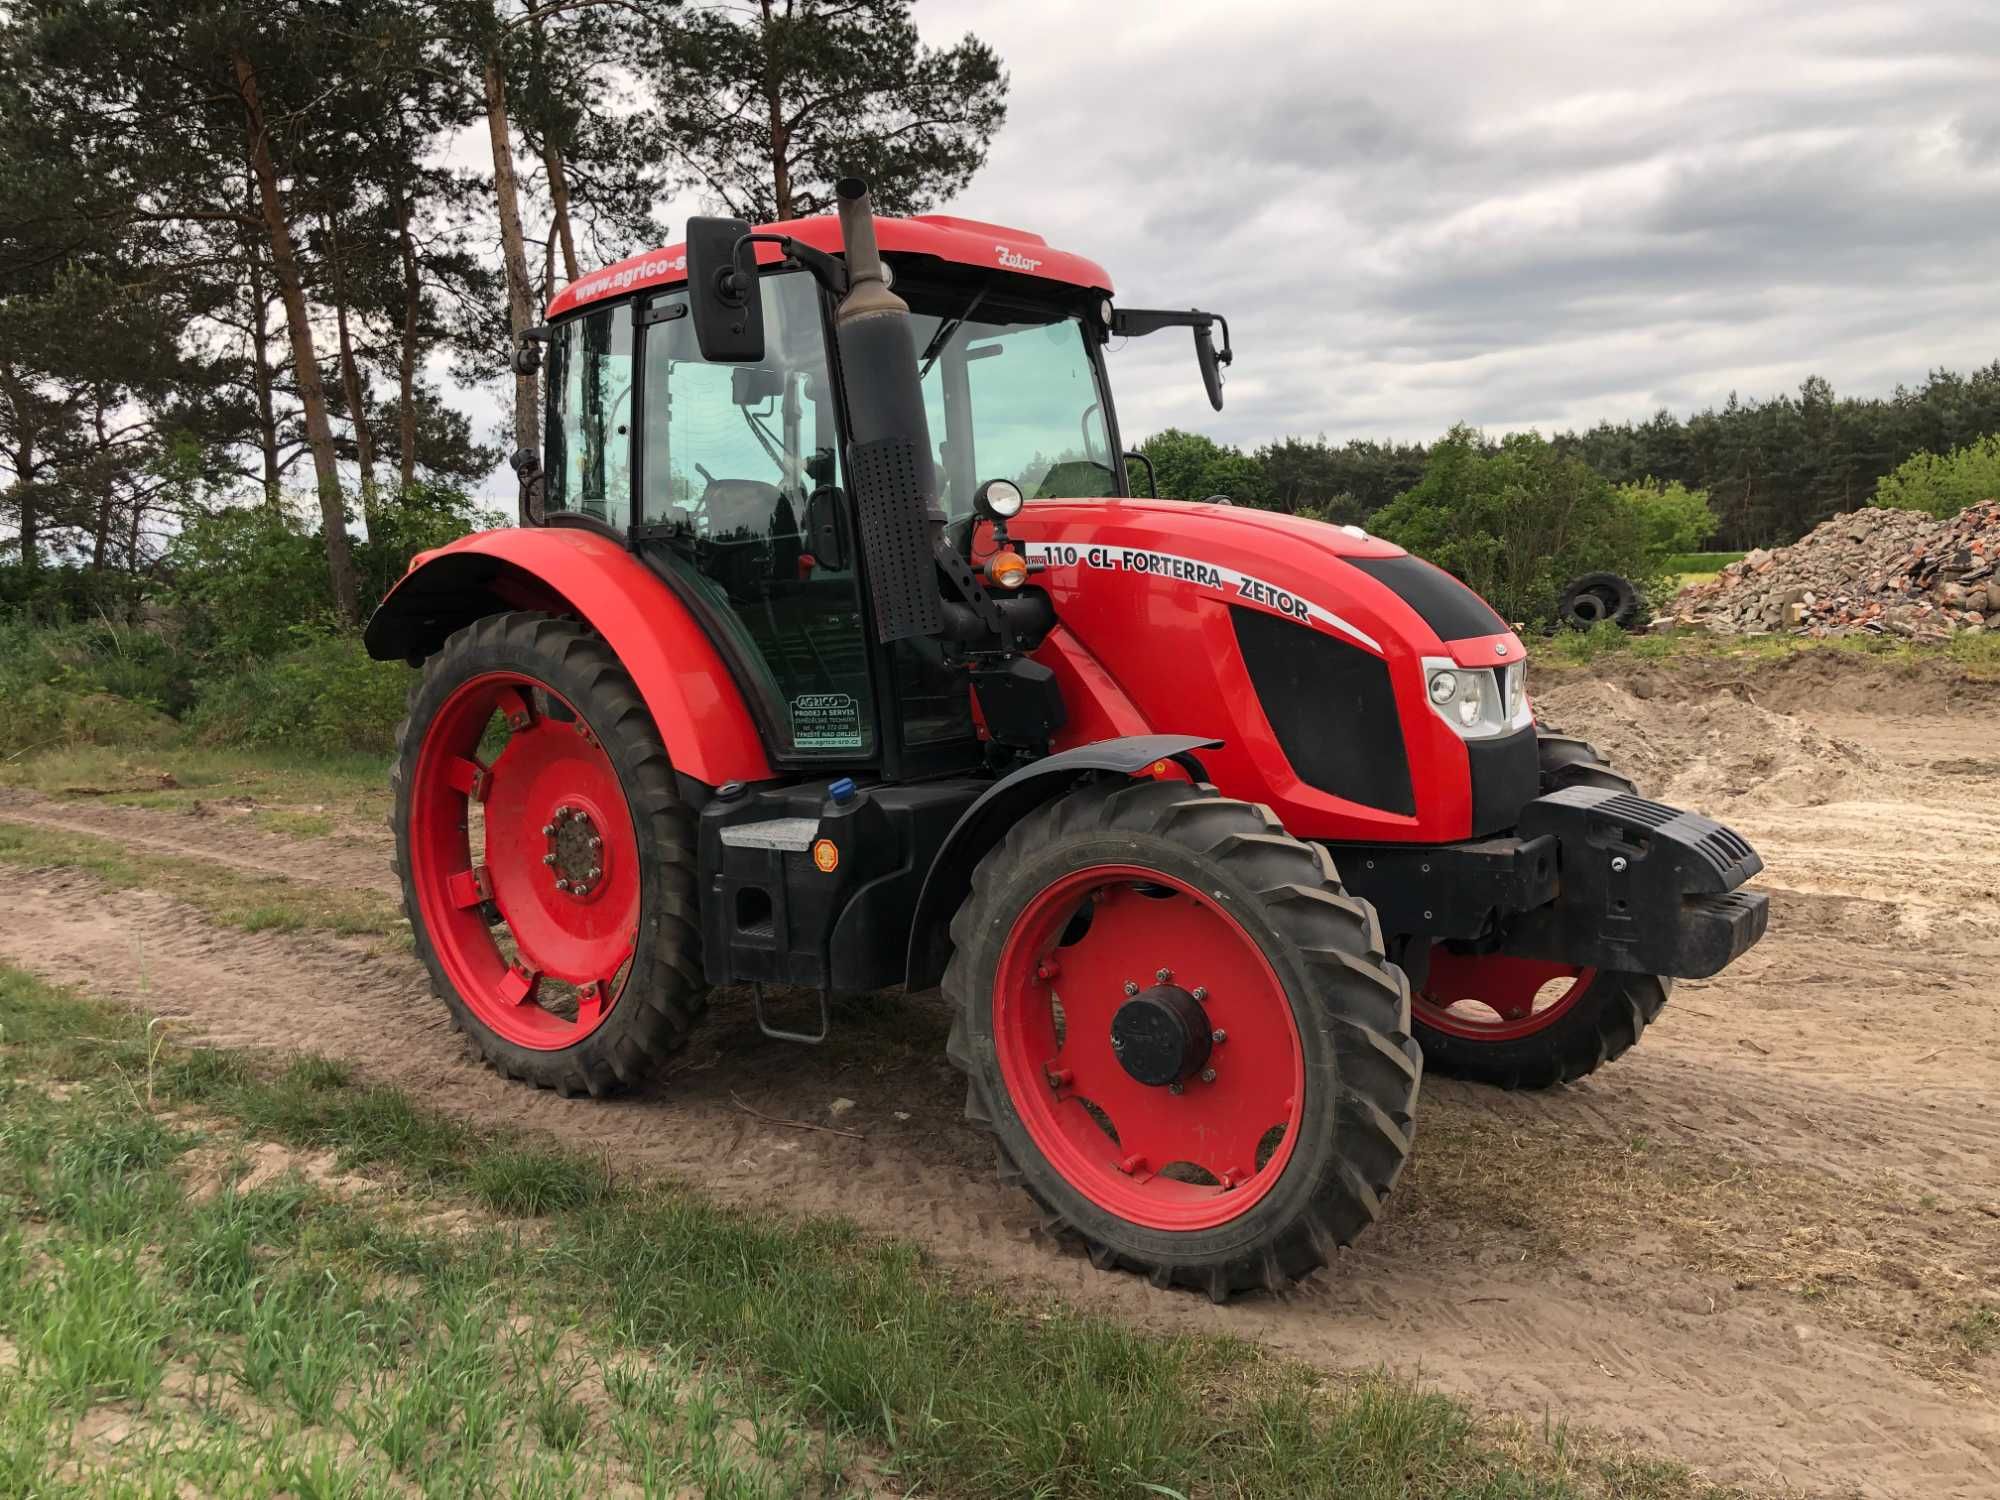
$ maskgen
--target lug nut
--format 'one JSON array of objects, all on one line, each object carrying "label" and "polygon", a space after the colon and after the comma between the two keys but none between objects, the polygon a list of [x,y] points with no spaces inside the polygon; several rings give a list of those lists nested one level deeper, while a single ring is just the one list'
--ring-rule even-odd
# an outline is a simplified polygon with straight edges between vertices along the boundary
[{"label": "lug nut", "polygon": [[592,881],[596,880],[602,875],[601,867],[593,866],[588,870],[586,878]]},{"label": "lug nut", "polygon": [[1173,975],[1171,970],[1163,967],[1156,972],[1156,982],[1163,984],[1168,982],[1172,979]]},{"label": "lug nut", "polygon": [[602,837],[592,836],[587,843],[587,847],[591,853],[595,853],[601,850],[603,842]]},{"label": "lug nut", "polygon": [[1139,986],[1135,981],[1128,980],[1124,982],[1124,993],[1129,996],[1134,995],[1138,992]]},{"label": "lug nut", "polygon": [[552,822],[543,826],[542,833],[545,837],[553,837],[557,831],[555,823]]},{"label": "lug nut", "polygon": [[1214,1083],[1217,1076],[1216,1070],[1212,1067],[1203,1069],[1200,1075],[1201,1080],[1205,1083]]},{"label": "lug nut", "polygon": [[1191,993],[1194,1000],[1199,1003],[1205,1001],[1208,997],[1208,992],[1205,987],[1198,986]]},{"label": "lug nut", "polygon": [[1212,1031],[1212,1043],[1219,1044],[1226,1042],[1227,1038],[1226,1030],[1218,1028]]},{"label": "lug nut", "polygon": [[568,891],[570,888],[570,882],[565,878],[558,878],[555,884],[557,891]]},{"label": "lug nut", "polygon": [[1180,1082],[1176,1081],[1169,1085],[1169,1090],[1172,1095],[1180,1095],[1184,1093],[1184,1085]]},{"label": "lug nut", "polygon": [[547,866],[554,866],[557,862],[557,856],[552,852],[544,855],[542,862]]}]

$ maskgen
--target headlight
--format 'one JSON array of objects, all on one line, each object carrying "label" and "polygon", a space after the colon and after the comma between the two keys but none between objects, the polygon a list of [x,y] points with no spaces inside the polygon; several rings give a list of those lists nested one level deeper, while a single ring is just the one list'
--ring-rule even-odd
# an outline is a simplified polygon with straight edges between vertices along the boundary
[{"label": "headlight", "polygon": [[1525,696],[1525,666],[1519,662],[1496,668],[1468,668],[1445,658],[1427,658],[1421,663],[1425,672],[1426,696],[1433,710],[1463,739],[1482,739],[1502,736],[1525,726],[1528,721]]},{"label": "headlight", "polygon": [[986,516],[1001,520],[1010,519],[1019,513],[1024,503],[1024,494],[1017,484],[1005,479],[991,479],[982,484],[975,493],[973,500],[975,509]]}]

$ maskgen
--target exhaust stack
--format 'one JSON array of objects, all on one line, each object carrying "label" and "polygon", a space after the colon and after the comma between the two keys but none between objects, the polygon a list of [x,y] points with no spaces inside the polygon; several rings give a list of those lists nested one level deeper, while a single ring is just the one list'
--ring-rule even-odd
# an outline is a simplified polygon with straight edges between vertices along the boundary
[{"label": "exhaust stack", "polygon": [[845,178],[834,188],[850,287],[835,311],[835,330],[851,424],[849,468],[874,600],[876,632],[881,642],[940,634],[944,624],[934,549],[947,519],[941,506],[907,304],[889,288],[877,241],[869,189],[860,178]]}]

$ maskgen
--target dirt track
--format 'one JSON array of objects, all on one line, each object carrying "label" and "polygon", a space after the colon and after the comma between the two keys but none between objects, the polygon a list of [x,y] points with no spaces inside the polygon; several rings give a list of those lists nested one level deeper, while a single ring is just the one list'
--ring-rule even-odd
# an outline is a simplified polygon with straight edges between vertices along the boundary
[{"label": "dirt track", "polygon": [[[606,1152],[618,1166],[695,1178],[719,1197],[847,1214],[1033,1291],[1048,1288],[1151,1327],[1228,1330],[1331,1368],[1385,1362],[1512,1415],[1581,1422],[1689,1460],[1717,1479],[1820,1494],[2000,1495],[2000,1354],[1955,1345],[1948,1330],[1980,1306],[2000,1307],[2000,905],[1993,888],[2000,834],[2000,694],[1933,671],[1902,678],[1809,660],[1736,682],[1725,670],[1626,669],[1615,683],[1574,675],[1542,684],[1542,717],[1597,741],[1658,797],[1703,807],[1758,844],[1775,894],[1772,936],[1720,980],[1683,987],[1639,1050],[1581,1086],[1520,1097],[1427,1080],[1415,1163],[1386,1220],[1355,1252],[1284,1299],[1253,1298],[1224,1308],[1097,1271],[1038,1239],[1026,1201],[992,1183],[984,1140],[957,1119],[962,1095],[942,1055],[942,1022],[927,996],[851,1003],[833,1045],[807,1052],[763,1040],[731,994],[658,1090],[611,1104],[568,1102],[499,1081],[470,1058],[407,957],[340,940],[216,930],[158,892],[104,893],[85,876],[0,866],[0,958],[175,1016],[224,1045],[322,1050],[478,1120],[529,1125]],[[285,839],[230,820],[9,796],[0,819],[98,833],[263,874],[392,888],[380,847]],[[838,1096],[864,1140],[768,1125],[740,1107],[816,1122]]]}]

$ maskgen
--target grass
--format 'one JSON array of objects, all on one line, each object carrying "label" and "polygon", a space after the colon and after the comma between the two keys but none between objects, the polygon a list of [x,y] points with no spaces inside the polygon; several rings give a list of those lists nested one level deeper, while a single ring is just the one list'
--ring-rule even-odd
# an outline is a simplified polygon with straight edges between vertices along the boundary
[{"label": "grass", "polygon": [[277,876],[250,874],[199,859],[134,849],[111,839],[9,823],[0,809],[0,862],[37,868],[76,869],[90,874],[113,890],[147,886],[169,892],[217,922],[248,932],[309,930],[344,935],[391,936],[407,931],[395,903],[377,892],[293,882]]},{"label": "grass", "polygon": [[1781,633],[1731,636],[1693,630],[1634,635],[1602,622],[1587,631],[1562,630],[1530,646],[1537,665],[1588,665],[1607,659],[1658,661],[1721,661],[1751,664],[1811,653],[1832,653],[1897,665],[1936,660],[1954,664],[1972,678],[2000,679],[2000,632],[1977,635],[1959,635],[1944,643],[1916,643],[1905,638],[1867,633],[1816,638]]},{"label": "grass", "polygon": [[237,751],[180,743],[157,746],[76,745],[38,749],[16,759],[0,758],[0,785],[18,785],[50,796],[87,797],[117,804],[182,810],[202,801],[235,800],[258,804],[277,831],[309,836],[331,830],[337,817],[379,825],[387,810],[387,763],[383,756],[358,753],[314,757],[275,750]]},{"label": "grass", "polygon": [[[40,1493],[393,1494],[595,1494],[611,1486],[731,1497],[901,1492],[975,1496],[1190,1496],[1683,1497],[1710,1492],[1690,1473],[1564,1429],[1482,1421],[1453,1399],[1375,1374],[1333,1380],[1227,1339],[1147,1336],[1051,1302],[960,1281],[908,1245],[871,1239],[840,1221],[790,1219],[720,1208],[676,1185],[616,1182],[602,1164],[525,1137],[487,1135],[311,1058],[274,1073],[239,1057],[159,1047],[140,1020],[0,968],[0,1200],[13,1207],[0,1238],[0,1355],[16,1367],[0,1385],[0,1475],[57,1476]],[[263,1140],[296,1150],[297,1175],[245,1189],[227,1165]],[[328,1180],[326,1155],[365,1178]]]}]

